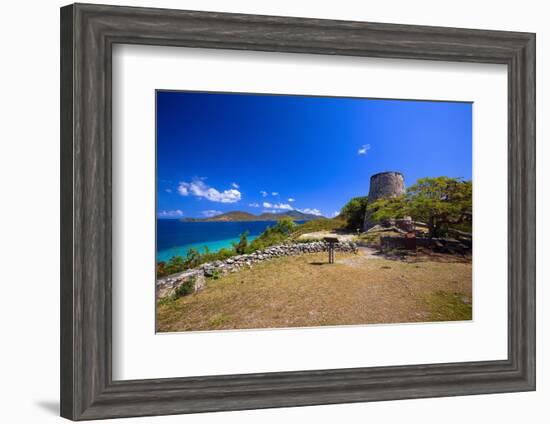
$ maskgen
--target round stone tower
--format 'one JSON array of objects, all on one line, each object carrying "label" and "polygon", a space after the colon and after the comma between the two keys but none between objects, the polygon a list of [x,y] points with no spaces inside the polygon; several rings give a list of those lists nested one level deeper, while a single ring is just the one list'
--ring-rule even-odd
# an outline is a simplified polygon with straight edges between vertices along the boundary
[{"label": "round stone tower", "polygon": [[[370,179],[370,187],[368,197],[368,205],[381,198],[392,198],[400,196],[405,193],[404,178],[402,174],[398,172],[383,172],[372,175]],[[363,230],[365,231],[375,225],[375,223],[371,221],[368,211],[365,215]]]}]

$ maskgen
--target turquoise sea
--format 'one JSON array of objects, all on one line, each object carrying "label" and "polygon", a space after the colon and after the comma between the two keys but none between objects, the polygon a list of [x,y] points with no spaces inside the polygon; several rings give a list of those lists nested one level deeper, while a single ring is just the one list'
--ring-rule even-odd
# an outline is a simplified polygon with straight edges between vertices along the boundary
[{"label": "turquoise sea", "polygon": [[248,241],[251,241],[258,237],[267,227],[275,225],[276,221],[254,221],[232,222],[183,222],[176,219],[157,219],[157,261],[167,261],[173,256],[179,255],[184,256],[190,248],[194,248],[204,253],[206,246],[212,253],[223,248],[231,248],[233,242],[238,242],[241,233],[249,231]]}]

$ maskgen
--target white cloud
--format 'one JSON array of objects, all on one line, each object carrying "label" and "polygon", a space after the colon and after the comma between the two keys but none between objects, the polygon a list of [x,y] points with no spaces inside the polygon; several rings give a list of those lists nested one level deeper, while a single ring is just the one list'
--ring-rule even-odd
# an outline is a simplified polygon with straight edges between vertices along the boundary
[{"label": "white cloud", "polygon": [[282,203],[277,203],[279,204],[274,205],[274,208],[284,210],[293,210],[293,207],[291,205]]},{"label": "white cloud", "polygon": [[189,196],[188,183],[183,183],[182,181],[178,187],[178,193],[183,196]]},{"label": "white cloud", "polygon": [[175,210],[163,210],[158,213],[158,217],[163,218],[174,218],[181,217],[183,216],[183,212],[181,210],[177,209]]},{"label": "white cloud", "polygon": [[358,155],[366,155],[368,150],[370,150],[371,147],[370,144],[364,144],[357,150]]},{"label": "white cloud", "polygon": [[298,211],[306,214],[310,214],[320,216],[322,215],[321,211],[315,208],[305,208],[303,209],[297,209]]},{"label": "white cloud", "polygon": [[180,182],[178,189],[179,194],[183,196],[192,195],[201,198],[205,198],[213,202],[228,203],[235,203],[241,200],[241,194],[238,190],[234,189],[225,190],[221,192],[214,188],[212,188],[205,184],[203,180],[199,178],[195,178],[192,182]]},{"label": "white cloud", "polygon": [[272,192],[272,194],[271,192],[272,196],[277,196],[280,194],[277,192]]},{"label": "white cloud", "polygon": [[260,206],[259,204],[254,202],[255,203],[251,203],[247,205],[250,207],[252,207],[256,208]]},{"label": "white cloud", "polygon": [[268,202],[263,202],[263,207],[266,208],[271,208],[277,210],[293,210],[293,208],[291,205],[282,203],[277,203],[273,204]]},{"label": "white cloud", "polygon": [[334,213],[333,211],[332,217],[335,217],[339,215],[341,213],[339,211],[335,211]]},{"label": "white cloud", "polygon": [[202,215],[206,217],[211,217],[222,214],[222,212],[217,210],[205,210],[201,212]]},{"label": "white cloud", "polygon": [[167,189],[166,187],[165,192],[169,193],[172,193],[172,189],[168,188]]},{"label": "white cloud", "polygon": [[260,194],[263,196],[261,197],[265,197],[269,194],[267,192],[262,190],[261,192],[260,190]]},{"label": "white cloud", "polygon": [[231,182],[231,186],[236,189],[239,189],[239,185],[237,183],[233,182],[232,184]]},{"label": "white cloud", "polygon": [[293,202],[296,200],[293,198],[288,198],[288,202]]}]

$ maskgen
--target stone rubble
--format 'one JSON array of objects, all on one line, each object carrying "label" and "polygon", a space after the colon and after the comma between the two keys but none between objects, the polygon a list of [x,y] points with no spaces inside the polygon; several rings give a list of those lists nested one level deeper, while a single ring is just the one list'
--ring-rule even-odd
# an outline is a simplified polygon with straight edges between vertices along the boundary
[{"label": "stone rubble", "polygon": [[157,280],[156,285],[156,291],[157,299],[168,297],[173,295],[176,289],[183,284],[189,282],[190,280],[194,280],[194,291],[195,293],[203,289],[205,285],[205,277],[202,270],[193,269],[174,274]]}]

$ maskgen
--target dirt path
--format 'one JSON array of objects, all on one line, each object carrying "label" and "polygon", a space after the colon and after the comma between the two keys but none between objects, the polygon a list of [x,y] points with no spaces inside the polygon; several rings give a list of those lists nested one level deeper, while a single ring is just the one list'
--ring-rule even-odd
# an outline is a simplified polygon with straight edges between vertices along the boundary
[{"label": "dirt path", "polygon": [[299,239],[316,240],[320,240],[326,237],[335,237],[339,239],[339,241],[353,241],[356,237],[356,235],[352,233],[344,233],[332,231],[316,231],[318,232],[305,233],[300,236]]},{"label": "dirt path", "polygon": [[366,247],[358,247],[358,251],[357,255],[350,256],[348,255],[344,258],[338,260],[338,254],[336,254],[336,263],[340,263],[354,267],[359,267],[363,265],[370,260],[377,260],[382,259],[377,250],[372,248]]}]

